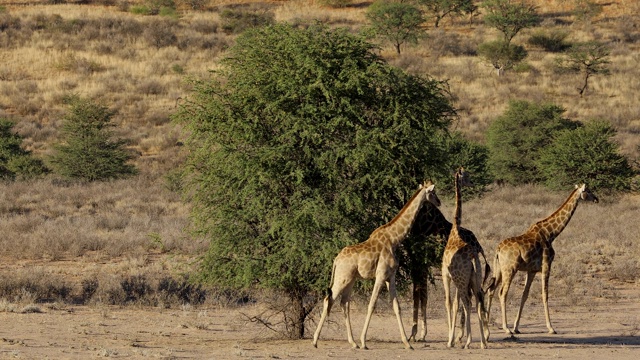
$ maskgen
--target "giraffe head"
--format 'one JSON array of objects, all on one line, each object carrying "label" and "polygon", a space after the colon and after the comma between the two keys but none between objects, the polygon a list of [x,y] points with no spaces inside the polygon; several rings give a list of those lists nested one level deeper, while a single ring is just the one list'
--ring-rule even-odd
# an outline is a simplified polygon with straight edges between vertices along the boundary
[{"label": "giraffe head", "polygon": [[599,200],[596,195],[592,193],[590,189],[585,185],[587,184],[582,184],[581,186],[575,185],[575,187],[580,193],[580,200],[593,202],[597,204]]},{"label": "giraffe head", "polygon": [[472,183],[470,180],[468,172],[465,171],[464,167],[461,166],[456,172],[456,177],[460,183],[461,186],[465,186],[469,187],[474,185]]},{"label": "giraffe head", "polygon": [[431,181],[427,180],[422,184],[421,183],[420,188],[422,188],[426,189],[425,197],[425,201],[427,201],[433,204],[434,206],[439,207],[441,204],[441,202],[437,195],[435,191],[435,186]]}]

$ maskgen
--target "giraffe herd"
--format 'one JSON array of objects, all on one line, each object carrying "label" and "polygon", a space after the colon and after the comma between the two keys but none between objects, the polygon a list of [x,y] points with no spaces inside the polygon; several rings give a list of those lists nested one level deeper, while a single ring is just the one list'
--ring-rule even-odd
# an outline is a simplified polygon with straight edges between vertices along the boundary
[{"label": "giraffe herd", "polygon": [[[542,296],[546,323],[549,333],[556,334],[550,322],[548,306],[548,285],[551,265],[555,254],[551,244],[568,224],[580,201],[599,202],[597,198],[585,184],[577,185],[564,203],[548,217],[535,223],[523,234],[502,240],[497,247],[492,271],[486,259],[482,246],[472,231],[461,227],[462,207],[461,187],[471,185],[468,174],[461,166],[454,175],[455,195],[454,222],[450,223],[439,210],[440,202],[434,190],[435,185],[428,181],[422,184],[396,216],[388,223],[374,230],[366,241],[342,249],[333,261],[330,285],[323,301],[323,310],[313,338],[313,346],[317,347],[318,339],[324,323],[338,297],[347,328],[347,339],[353,348],[367,349],[366,335],[379,293],[383,284],[387,286],[403,344],[408,349],[412,348],[408,340],[426,341],[426,310],[428,281],[428,269],[412,269],[411,278],[413,285],[413,324],[411,334],[407,339],[403,324],[395,284],[399,247],[408,235],[424,239],[431,235],[439,235],[446,240],[442,263],[442,273],[448,329],[447,346],[452,347],[466,335],[466,340],[463,347],[468,348],[471,342],[470,316],[472,299],[477,312],[480,329],[481,348],[486,348],[490,333],[489,326],[491,304],[494,293],[498,291],[502,315],[502,330],[509,335],[520,334],[518,328],[523,308],[533,279],[538,272],[542,275]],[[375,279],[359,346],[353,339],[349,311],[352,289],[357,279]],[[526,271],[526,282],[513,330],[508,329],[506,315],[506,299],[513,277],[519,271]],[[461,333],[455,339],[457,313],[460,302],[462,306]],[[419,322],[421,326],[421,334],[417,335]],[[486,263],[483,269],[481,258]]]}]

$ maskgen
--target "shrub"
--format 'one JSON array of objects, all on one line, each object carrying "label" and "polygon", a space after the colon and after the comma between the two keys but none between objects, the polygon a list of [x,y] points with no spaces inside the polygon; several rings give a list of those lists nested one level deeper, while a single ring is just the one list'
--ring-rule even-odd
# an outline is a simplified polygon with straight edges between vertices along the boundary
[{"label": "shrub", "polygon": [[539,47],[549,52],[561,52],[566,50],[571,46],[564,41],[567,37],[569,33],[565,31],[555,30],[550,32],[538,31],[531,35],[527,42],[533,46]]},{"label": "shrub", "polygon": [[351,4],[353,0],[320,0],[320,3],[323,5],[335,8],[345,7]]},{"label": "shrub", "polygon": [[221,27],[224,32],[228,34],[238,34],[243,32],[248,29],[258,27],[264,26],[275,23],[275,14],[271,11],[258,11],[243,9],[224,9],[220,15],[221,19]]},{"label": "shrub", "polygon": [[564,108],[551,104],[535,104],[525,101],[511,101],[505,113],[496,119],[489,125],[487,133],[487,145],[489,152],[488,166],[494,178],[514,185],[529,183],[537,183],[543,181],[544,177],[538,167],[538,161],[541,151],[559,131],[578,127],[575,122],[562,118]]},{"label": "shrub", "polygon": [[0,117],[0,179],[14,179],[19,178],[23,179],[32,178],[45,174],[48,170],[40,160],[33,157],[30,152],[21,148],[22,137],[16,134],[11,131],[14,125],[13,123],[6,119]]},{"label": "shrub", "polygon": [[615,129],[608,123],[604,121],[593,121],[574,129],[568,129],[557,133],[552,143],[541,150],[538,166],[543,176],[546,185],[551,188],[558,189],[570,185],[581,183],[586,183],[595,190],[600,189],[626,191],[630,189],[632,179],[635,174],[626,158],[619,153],[618,145],[611,140],[616,134]]},{"label": "shrub", "polygon": [[502,40],[496,40],[483,43],[478,46],[478,54],[493,66],[497,71],[500,76],[503,71],[511,69],[517,64],[526,58],[527,52],[523,46],[511,44]]},{"label": "shrub", "polygon": [[70,111],[65,118],[62,129],[62,142],[54,146],[55,153],[51,156],[50,160],[57,173],[66,177],[91,181],[111,179],[129,176],[136,173],[134,166],[127,163],[132,157],[123,147],[128,141],[120,140],[112,140],[112,133],[109,128],[113,126],[111,119],[115,113],[103,106],[81,98],[72,98]]},{"label": "shrub", "polygon": [[175,33],[176,22],[172,20],[162,20],[158,19],[157,21],[151,21],[145,28],[143,35],[148,44],[157,48],[161,48],[176,45],[178,41],[177,35]]}]

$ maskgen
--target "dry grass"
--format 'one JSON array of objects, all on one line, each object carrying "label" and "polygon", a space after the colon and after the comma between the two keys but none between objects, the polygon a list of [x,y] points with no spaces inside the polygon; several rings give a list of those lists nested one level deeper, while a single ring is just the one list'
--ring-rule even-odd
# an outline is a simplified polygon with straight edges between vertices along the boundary
[{"label": "dry grass", "polygon": [[[178,301],[161,292],[160,287],[181,288],[165,279],[181,280],[181,274],[189,273],[207,244],[187,236],[188,208],[177,195],[168,190],[165,176],[181,162],[181,129],[169,121],[178,98],[189,96],[185,76],[203,76],[213,69],[236,36],[223,33],[220,12],[229,6],[272,11],[276,20],[305,25],[316,20],[357,31],[365,24],[366,1],[342,9],[330,9],[313,0],[213,0],[205,1],[204,11],[190,11],[186,1],[177,1],[180,19],[124,13],[121,0],[93,1],[90,5],[64,4],[51,6],[47,0],[0,2],[6,11],[0,13],[0,60],[0,116],[14,119],[26,147],[39,155],[49,155],[66,109],[62,101],[69,93],[94,98],[117,110],[118,135],[130,139],[141,174],[134,179],[92,184],[74,184],[54,179],[0,184],[0,226],[3,230],[0,246],[2,290],[8,292],[0,298],[27,305],[50,296],[64,302],[80,298],[83,302],[112,303],[141,298],[137,303],[160,304]],[[605,5],[603,13],[589,22],[574,22],[570,0],[537,1],[547,31],[561,30],[569,33],[568,41],[600,40],[611,44],[611,76],[594,76],[584,99],[579,98],[575,89],[581,80],[575,75],[557,74],[551,66],[556,55],[529,47],[528,70],[499,77],[474,54],[476,45],[497,35],[476,19],[472,25],[465,19],[446,20],[439,31],[431,31],[428,39],[397,56],[392,48],[384,47],[379,52],[391,63],[414,73],[448,80],[460,117],[454,126],[472,139],[483,141],[486,128],[505,109],[510,99],[553,102],[566,108],[566,116],[574,120],[607,119],[619,130],[618,140],[624,153],[634,162],[639,159],[640,108],[636,103],[640,87],[640,46],[639,5],[634,1],[595,1]],[[556,244],[557,257],[552,270],[551,294],[568,303],[590,298],[615,299],[618,295],[612,284],[622,281],[637,283],[640,274],[637,217],[640,198],[631,195],[582,206]],[[567,194],[550,192],[538,187],[498,188],[464,206],[464,224],[475,232],[490,257],[499,240],[523,232],[531,222],[551,214]],[[237,294],[214,293],[214,302],[232,304]],[[517,36],[514,41],[525,46],[532,29]],[[20,307],[0,303],[0,311],[20,311]],[[539,284],[531,292],[532,302],[539,301]],[[144,0],[128,0],[139,5]],[[452,210],[445,205],[445,216]]]}]

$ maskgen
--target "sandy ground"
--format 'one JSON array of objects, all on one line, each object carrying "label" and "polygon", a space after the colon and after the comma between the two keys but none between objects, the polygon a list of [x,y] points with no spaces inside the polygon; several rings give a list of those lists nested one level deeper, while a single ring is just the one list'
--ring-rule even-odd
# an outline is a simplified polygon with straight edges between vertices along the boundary
[{"label": "sandy ground", "polygon": [[[547,335],[541,304],[527,304],[521,324],[522,334],[515,339],[508,339],[494,324],[488,350],[480,350],[477,319],[472,317],[472,333],[474,337],[471,349],[446,348],[446,329],[445,316],[437,311],[429,317],[427,342],[414,344],[414,350],[405,350],[401,344],[394,315],[388,308],[377,310],[372,320],[368,338],[368,350],[352,350],[347,342],[341,312],[333,312],[321,335],[318,348],[314,349],[309,338],[297,341],[279,340],[265,328],[249,321],[243,314],[253,316],[261,311],[258,305],[229,308],[195,308],[187,306],[180,309],[165,309],[142,307],[127,307],[51,305],[43,304],[36,306],[41,312],[0,312],[0,358],[37,359],[146,358],[175,359],[325,359],[329,358],[350,359],[474,359],[478,358],[501,359],[527,358],[598,359],[640,359],[640,287],[636,284],[623,285],[623,296],[615,301],[600,300],[581,306],[560,305],[551,300],[551,316],[557,335]],[[364,316],[364,305],[354,304],[352,320],[356,340],[360,334]],[[408,332],[411,324],[409,303],[402,302],[405,327]],[[499,305],[494,302],[492,319],[498,319]],[[510,312],[510,322],[516,313]],[[442,301],[439,297],[432,301]]]}]

